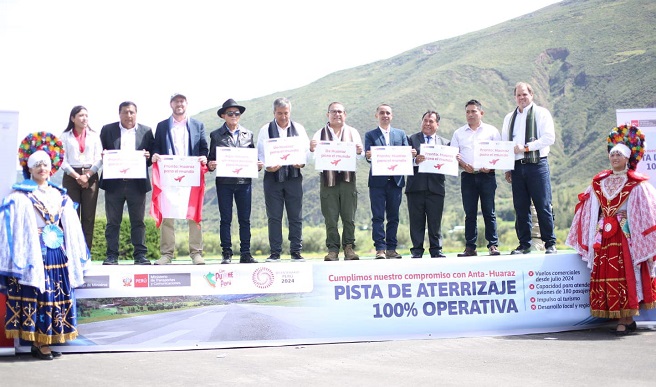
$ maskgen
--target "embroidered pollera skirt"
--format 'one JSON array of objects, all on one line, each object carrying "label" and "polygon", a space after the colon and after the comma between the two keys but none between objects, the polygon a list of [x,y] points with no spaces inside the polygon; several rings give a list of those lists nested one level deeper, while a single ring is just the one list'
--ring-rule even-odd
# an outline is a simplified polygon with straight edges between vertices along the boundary
[{"label": "embroidered pollera skirt", "polygon": [[36,288],[19,284],[17,279],[12,277],[7,278],[7,294],[5,326],[5,333],[8,338],[18,338],[29,341],[48,344],[62,343],[77,338],[76,319],[76,312],[74,292],[70,285],[68,273],[68,259],[61,248],[52,249],[44,247],[46,252],[44,258],[45,282],[45,292],[42,293]]}]

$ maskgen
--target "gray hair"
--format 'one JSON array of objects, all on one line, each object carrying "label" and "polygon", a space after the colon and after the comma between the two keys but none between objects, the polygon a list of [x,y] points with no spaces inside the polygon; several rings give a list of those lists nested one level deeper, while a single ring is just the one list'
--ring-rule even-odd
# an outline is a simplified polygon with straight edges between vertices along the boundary
[{"label": "gray hair", "polygon": [[274,113],[278,108],[282,108],[287,107],[291,110],[291,103],[288,99],[284,97],[280,97],[280,98],[275,99],[273,103],[273,109]]}]

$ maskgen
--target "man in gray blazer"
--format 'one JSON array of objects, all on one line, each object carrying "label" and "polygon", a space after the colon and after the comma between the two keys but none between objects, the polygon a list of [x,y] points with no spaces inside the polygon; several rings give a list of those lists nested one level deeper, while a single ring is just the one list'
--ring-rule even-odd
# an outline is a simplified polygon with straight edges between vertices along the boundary
[{"label": "man in gray blazer", "polygon": [[150,166],[150,156],[153,147],[154,137],[151,128],[137,123],[137,105],[133,102],[127,101],[119,104],[119,111],[120,121],[102,127],[100,137],[103,150],[143,150],[146,160],[146,179],[104,179],[104,175],[100,177],[99,187],[105,191],[105,207],[107,222],[105,233],[107,244],[106,258],[102,265],[118,265],[120,227],[122,219],[124,205],[127,201],[128,212],[131,226],[131,242],[134,248],[133,252],[134,264],[145,265],[151,265],[150,261],[146,258],[147,250],[145,243],[145,225],[144,221],[146,198],[146,193],[152,190],[147,168]]},{"label": "man in gray blazer", "polygon": [[[152,162],[158,162],[161,155],[198,156],[200,164],[207,164],[208,146],[203,123],[186,115],[187,100],[185,96],[175,92],[170,99],[170,106],[173,114],[168,118],[158,123],[155,134]],[[161,224],[160,251],[161,257],[154,263],[158,265],[170,264],[174,258],[175,242],[174,218],[163,218]],[[189,239],[189,251],[193,264],[200,265],[205,264],[202,254],[203,246],[201,225],[192,219],[188,219]]]}]

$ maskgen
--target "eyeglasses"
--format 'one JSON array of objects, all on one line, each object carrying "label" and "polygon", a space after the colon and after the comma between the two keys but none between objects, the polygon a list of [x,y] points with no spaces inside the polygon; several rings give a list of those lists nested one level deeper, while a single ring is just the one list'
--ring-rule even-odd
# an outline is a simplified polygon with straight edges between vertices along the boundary
[{"label": "eyeglasses", "polygon": [[329,113],[332,114],[342,114],[346,111],[340,110],[329,110]]},{"label": "eyeglasses", "polygon": [[237,116],[237,117],[241,115],[241,112],[237,111],[233,111],[225,113],[226,115],[230,117]]}]

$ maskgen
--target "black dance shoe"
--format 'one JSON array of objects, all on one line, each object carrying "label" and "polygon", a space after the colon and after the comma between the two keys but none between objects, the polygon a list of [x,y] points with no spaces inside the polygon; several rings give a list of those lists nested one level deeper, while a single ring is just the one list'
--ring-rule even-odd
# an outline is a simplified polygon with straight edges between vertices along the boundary
[{"label": "black dance shoe", "polygon": [[34,345],[32,345],[31,350],[31,355],[35,358],[42,360],[53,360],[54,357],[52,351],[49,353],[44,353],[41,351],[42,347],[38,347]]}]

